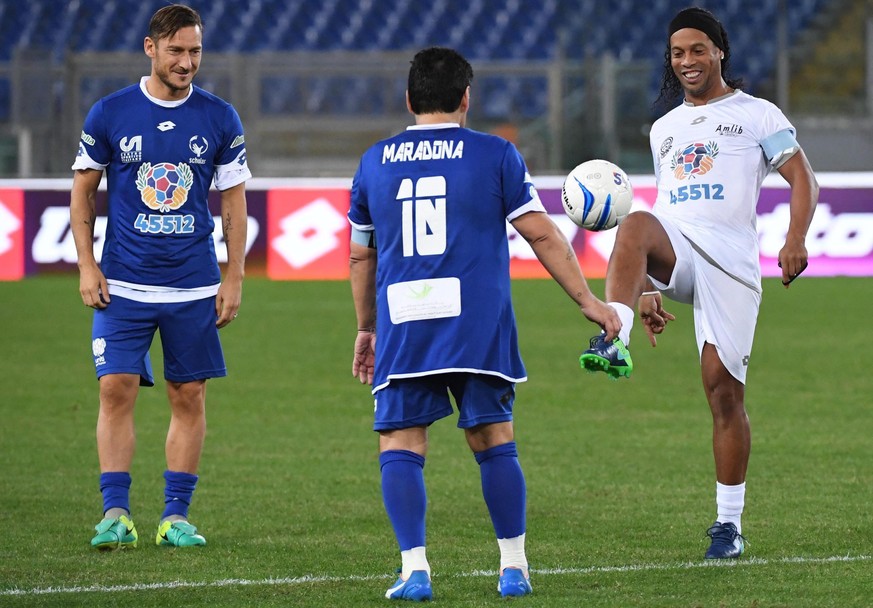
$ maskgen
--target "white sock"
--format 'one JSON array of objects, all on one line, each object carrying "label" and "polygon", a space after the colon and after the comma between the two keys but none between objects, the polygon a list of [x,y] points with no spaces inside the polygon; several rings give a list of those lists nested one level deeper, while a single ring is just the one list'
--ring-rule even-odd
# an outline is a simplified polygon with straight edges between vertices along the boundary
[{"label": "white sock", "polygon": [[619,333],[619,337],[626,347],[630,344],[630,335],[634,320],[635,315],[633,310],[625,304],[618,302],[608,302],[607,304],[614,308],[620,318],[622,325],[621,329]]},{"label": "white sock", "polygon": [[425,570],[430,577],[431,570],[426,557],[426,550],[425,546],[420,546],[405,551],[401,551],[402,565],[401,577],[406,581],[410,577],[413,571]]},{"label": "white sock", "polygon": [[165,521],[176,522],[180,521],[187,522],[186,517],[178,514],[174,514],[161,519],[161,524]]},{"label": "white sock", "polygon": [[738,532],[742,533],[741,524],[741,516],[744,508],[745,482],[738,485],[725,485],[717,482],[716,486],[717,514],[717,521],[723,523],[733,523],[736,527]]},{"label": "white sock", "polygon": [[528,564],[525,552],[525,539],[526,533],[513,538],[497,539],[498,544],[501,556],[500,563],[500,568],[501,574],[506,567],[521,569],[525,576],[529,577],[528,568]]}]

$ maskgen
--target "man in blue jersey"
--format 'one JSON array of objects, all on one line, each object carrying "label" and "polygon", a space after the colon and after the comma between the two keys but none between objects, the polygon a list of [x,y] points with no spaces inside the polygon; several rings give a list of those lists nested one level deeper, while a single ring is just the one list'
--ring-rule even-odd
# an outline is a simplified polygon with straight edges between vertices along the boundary
[{"label": "man in blue jersey", "polygon": [[425,551],[426,495],[423,474],[430,424],[453,413],[450,394],[459,409],[459,424],[480,467],[483,495],[492,520],[500,552],[499,594],[517,597],[531,592],[525,548],[526,490],[514,440],[512,417],[515,383],[527,380],[520,356],[510,290],[507,220],[529,242],[539,259],[587,317],[613,336],[619,328],[619,316],[590,292],[570,244],[546,214],[519,152],[507,140],[465,129],[473,72],[469,62],[450,48],[428,48],[414,56],[408,78],[407,104],[416,124],[397,136],[375,144],[363,156],[353,182],[349,218],[352,226],[350,272],[358,327],[352,371],[361,382],[372,384],[376,402],[374,430],[378,431],[383,500],[401,551],[401,575],[385,596],[392,599],[427,600],[432,598],[430,568]]},{"label": "man in blue jersey", "polygon": [[[158,545],[185,547],[205,545],[205,539],[188,520],[188,508],[198,479],[197,472],[204,439],[206,379],[227,375],[218,330],[236,318],[241,301],[247,221],[245,181],[252,176],[247,165],[242,124],[233,106],[191,84],[202,58],[202,25],[199,15],[187,6],[171,5],[158,10],[151,19],[143,50],[151,59],[151,75],[95,103],[85,121],[75,163],[70,209],[72,230],[77,247],[81,297],[85,305],[94,308],[92,348],[99,385],[97,440],[104,515],[90,544],[99,549],[136,547],[138,536],[129,510],[130,469],[134,451],[134,408],[139,386],[154,385],[148,350],[156,331],[160,331],[171,416],[166,442],[165,505],[155,538]],[[227,249],[227,270],[222,282],[213,241],[214,221],[206,203],[209,189],[213,182],[221,194],[221,221]],[[93,242],[97,189],[105,170],[108,184],[108,221],[100,265],[94,257]]]},{"label": "man in blue jersey", "polygon": [[635,303],[652,346],[672,316],[662,308],[662,295],[692,305],[704,389],[713,419],[713,448],[716,478],[716,521],[707,531],[711,539],[706,559],[735,559],[744,552],[741,520],[744,504],[751,439],[749,420],[744,405],[745,383],[762,291],[755,209],[763,179],[774,168],[790,185],[790,222],[778,258],[786,288],[805,268],[808,260],[805,238],[817,204],[818,186],[806,156],[796,140],[794,127],[774,104],[741,91],[741,83],[727,76],[731,50],[726,30],[711,12],[694,6],[680,11],[669,24],[661,99],[672,105],[681,94],[684,101],[656,121],[651,128],[650,142],[659,193],[652,212],[633,212],[621,223],[607,270],[606,297],[622,318],[622,329],[615,341],[596,336],[581,357],[583,366],[618,376],[626,363]]}]

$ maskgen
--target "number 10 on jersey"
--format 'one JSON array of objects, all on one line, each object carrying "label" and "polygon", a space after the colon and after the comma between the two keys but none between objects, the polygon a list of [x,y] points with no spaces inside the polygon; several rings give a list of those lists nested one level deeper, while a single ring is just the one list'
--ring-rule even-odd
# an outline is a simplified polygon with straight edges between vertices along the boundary
[{"label": "number 10 on jersey", "polygon": [[411,257],[416,253],[420,255],[440,255],[446,251],[446,179],[442,176],[421,177],[414,181],[405,177],[401,182],[396,198],[402,204],[402,240],[404,257]]}]

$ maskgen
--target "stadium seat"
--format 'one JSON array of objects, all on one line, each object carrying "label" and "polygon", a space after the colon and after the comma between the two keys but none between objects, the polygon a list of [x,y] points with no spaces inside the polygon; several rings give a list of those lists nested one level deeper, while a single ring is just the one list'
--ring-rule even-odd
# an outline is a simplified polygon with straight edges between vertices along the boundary
[{"label": "stadium seat", "polygon": [[[471,0],[466,3],[437,0],[427,3],[411,3],[405,0],[325,0],[315,3],[275,0],[189,0],[204,20],[204,45],[209,51],[247,53],[267,51],[407,51],[435,44],[456,47],[474,62],[547,60],[556,56],[560,40],[567,59],[577,60],[609,53],[622,60],[648,60],[656,66],[653,84],[659,80],[665,25],[680,5],[676,0],[651,0],[642,11],[638,0],[615,0],[609,3],[581,0],[572,3],[549,0],[534,3],[521,0]],[[134,50],[140,45],[145,21],[153,11],[166,3],[162,0],[119,0],[103,2],[55,0],[32,0],[0,3],[0,63],[9,63],[16,48],[44,48],[60,63],[68,51]],[[719,6],[719,14],[732,34],[735,73],[746,77],[752,85],[772,76],[777,54],[773,34],[777,4],[750,0],[724,0]],[[354,79],[344,84],[329,81],[307,83],[306,103],[292,97],[302,95],[299,84],[276,79],[263,86],[261,105],[264,112],[278,113],[299,108],[329,112],[361,112],[361,102],[369,97],[367,87],[380,87],[385,83]],[[496,120],[545,111],[545,102],[534,93],[540,84],[511,78],[482,85],[479,96],[488,117]],[[794,0],[788,13],[789,40],[793,40],[824,4],[826,0]],[[0,118],[9,116],[9,99],[0,92]],[[343,90],[354,93],[351,101],[332,98]],[[88,83],[87,94],[105,90],[102,84]],[[374,112],[381,102],[367,103]]]},{"label": "stadium seat", "polygon": [[11,119],[10,112],[11,114],[11,101],[10,92],[11,86],[9,80],[4,78],[0,78],[0,123],[7,122]]}]

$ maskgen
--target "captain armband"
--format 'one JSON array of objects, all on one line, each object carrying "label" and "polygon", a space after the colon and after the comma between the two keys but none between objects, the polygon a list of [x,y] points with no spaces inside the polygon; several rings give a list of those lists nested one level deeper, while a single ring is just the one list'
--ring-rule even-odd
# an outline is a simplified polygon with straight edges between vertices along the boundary
[{"label": "captain armband", "polygon": [[351,229],[351,241],[355,243],[372,249],[376,249],[375,230],[361,230],[353,226]]},{"label": "captain armband", "polygon": [[761,142],[761,146],[767,159],[772,167],[778,169],[795,154],[800,150],[800,146],[795,137],[793,130],[789,129],[785,129],[770,136]]}]

